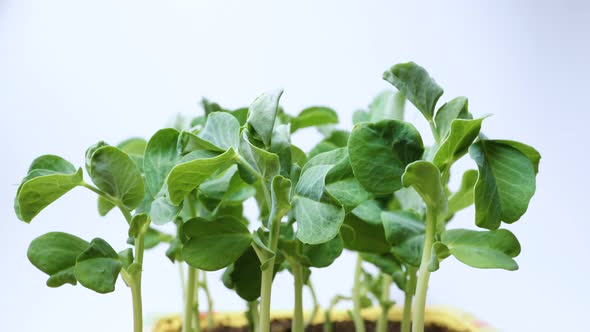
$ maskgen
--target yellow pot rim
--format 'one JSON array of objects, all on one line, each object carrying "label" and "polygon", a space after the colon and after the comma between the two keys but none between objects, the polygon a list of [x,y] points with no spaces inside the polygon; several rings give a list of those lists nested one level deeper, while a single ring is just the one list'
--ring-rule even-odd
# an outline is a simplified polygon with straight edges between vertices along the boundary
[{"label": "yellow pot rim", "polygon": [[[431,306],[426,309],[425,318],[425,324],[434,324],[463,332],[498,332],[493,327],[477,319],[472,315],[456,308],[444,306]],[[226,312],[215,312],[214,319],[216,325],[232,326],[233,327],[246,326],[248,323],[243,311],[230,311]],[[181,317],[178,315],[169,315],[158,320],[154,326],[153,332],[176,332],[180,331],[181,325]],[[363,318],[367,320],[377,320],[380,313],[380,308],[368,308],[361,311]],[[292,316],[292,311],[288,310],[279,310],[271,312],[271,319],[290,319]],[[349,320],[349,316],[346,310],[334,310],[331,315],[333,321],[342,321]],[[390,321],[401,321],[402,317],[402,307],[396,306],[390,310],[389,317]],[[324,314],[320,311],[312,323],[319,324],[323,323]],[[307,311],[303,313],[305,320],[311,313]],[[201,319],[201,324],[205,325],[205,320]]]}]

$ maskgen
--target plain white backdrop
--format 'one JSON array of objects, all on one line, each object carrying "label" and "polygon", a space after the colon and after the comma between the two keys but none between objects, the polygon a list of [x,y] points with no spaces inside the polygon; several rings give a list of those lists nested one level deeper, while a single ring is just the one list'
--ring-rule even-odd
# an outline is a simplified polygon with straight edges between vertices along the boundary
[{"label": "plain white backdrop", "polygon": [[[441,102],[462,94],[469,97],[471,112],[480,115],[494,113],[483,125],[488,137],[517,139],[537,147],[543,157],[537,182],[537,193],[522,221],[508,227],[519,237],[523,248],[517,272],[471,269],[449,258],[432,277],[428,303],[459,306],[505,331],[583,331],[577,324],[587,319],[590,290],[588,279],[590,221],[587,216],[588,194],[588,121],[590,4],[582,1],[447,1],[441,2],[355,1],[177,1],[32,1],[0,0],[0,141],[2,145],[0,176],[0,316],[3,331],[131,331],[130,292],[120,280],[114,293],[100,296],[80,286],[51,289],[45,286],[46,276],[27,261],[26,248],[33,238],[51,230],[66,231],[87,239],[104,237],[119,250],[125,248],[126,224],[116,212],[103,219],[97,215],[95,196],[84,189],[76,189],[45,210],[29,226],[15,218],[12,206],[15,191],[31,160],[44,153],[58,154],[81,166],[86,148],[101,139],[114,144],[132,135],[148,138],[158,129],[171,123],[177,114],[197,115],[199,99],[204,96],[229,107],[247,105],[264,90],[284,87],[283,107],[293,114],[310,105],[329,105],[338,111],[344,128],[350,128],[352,111],[366,106],[377,92],[391,87],[381,79],[382,72],[394,63],[412,60],[427,68],[445,90]],[[177,268],[164,257],[164,246],[145,254],[144,308],[146,319],[181,310],[181,295]],[[354,256],[346,252],[334,266],[312,273],[321,301],[325,306],[333,294],[350,291]],[[217,310],[241,310],[245,305],[219,282],[219,272],[209,276]],[[276,308],[292,308],[291,278],[281,274],[275,283],[272,306]],[[319,136],[312,129],[296,136],[297,144],[309,149]],[[473,209],[459,214],[455,226],[473,227]],[[408,116],[421,129],[428,129],[416,110],[408,109]],[[463,159],[455,171],[475,166],[468,157]]]}]

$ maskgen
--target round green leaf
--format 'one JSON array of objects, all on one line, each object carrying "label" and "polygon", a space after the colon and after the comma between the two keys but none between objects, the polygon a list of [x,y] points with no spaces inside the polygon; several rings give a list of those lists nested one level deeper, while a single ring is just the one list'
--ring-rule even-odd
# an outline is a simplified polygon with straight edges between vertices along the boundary
[{"label": "round green leaf", "polygon": [[172,168],[168,176],[167,181],[169,197],[172,204],[177,205],[181,203],[185,196],[197,187],[208,178],[216,172],[230,166],[235,157],[234,149],[230,149],[225,152],[212,158],[200,158],[181,163]]},{"label": "round green leaf", "polygon": [[351,213],[346,216],[340,231],[343,240],[343,244],[346,249],[360,252],[379,253],[388,253],[391,247],[386,240],[383,226],[370,223],[363,220]]},{"label": "round green leaf", "polygon": [[438,100],[443,93],[443,89],[438,85],[425,69],[413,62],[401,63],[394,66],[383,74],[383,78],[392,84],[412,102],[421,113],[425,116],[428,121],[432,120],[436,104]]},{"label": "round green leaf", "polygon": [[501,229],[490,231],[476,231],[464,229],[453,229],[442,234],[441,242],[446,246],[452,255],[465,264],[477,268],[497,268],[509,270],[518,270],[518,265],[512,258],[518,256],[520,252],[520,245],[516,237],[509,230]]},{"label": "round green leaf", "polygon": [[319,244],[315,245],[304,244],[302,247],[302,255],[308,258],[310,266],[318,268],[326,267],[332,264],[341,254],[343,250],[343,242],[341,237],[342,236],[338,235],[331,240],[324,243]]},{"label": "round green leaf", "polygon": [[455,119],[469,119],[471,116],[468,111],[468,99],[465,97],[457,97],[446,103],[437,111],[435,119],[436,129],[438,136],[441,140],[444,140],[450,131],[452,123]]},{"label": "round green leaf", "polygon": [[214,145],[224,151],[232,148],[236,151],[239,145],[240,131],[240,125],[237,119],[231,114],[224,112],[215,112],[208,115],[204,128],[198,135],[200,138]]},{"label": "round green leaf", "polygon": [[89,247],[77,257],[74,273],[77,280],[85,287],[102,294],[114,291],[117,278],[123,265],[117,252],[105,241],[99,238],[95,238],[91,242]]},{"label": "round green leaf", "polygon": [[350,161],[355,177],[368,191],[377,194],[388,194],[402,188],[401,177],[407,165],[421,157],[424,151],[422,140],[418,132],[411,124],[395,120],[386,120],[376,123],[362,123],[354,127],[349,139],[348,148]]},{"label": "round green leaf", "polygon": [[132,210],[136,208],[143,200],[145,191],[143,179],[140,171],[137,165],[126,153],[115,147],[111,146],[101,146],[93,152],[90,158],[90,176],[95,185],[108,194],[121,202],[127,209]]},{"label": "round green leaf", "polygon": [[14,208],[18,219],[29,222],[46,207],[82,182],[82,169],[77,170],[73,165],[59,156],[51,155],[44,155],[34,160],[29,169],[29,173],[22,181],[17,191]]},{"label": "round green leaf", "polygon": [[535,173],[535,168],[529,157],[514,147],[501,141],[487,140],[481,140],[471,145],[470,154],[478,166],[479,172],[479,177],[475,186],[475,193],[474,197],[476,214],[476,225],[483,228],[497,229],[502,221],[509,223],[517,221],[526,211],[536,188]]},{"label": "round green leaf", "polygon": [[250,245],[252,241],[252,237],[246,226],[238,220],[232,217],[227,216],[218,218],[213,221],[209,221],[199,218],[195,218],[190,220],[185,223],[184,228],[185,235],[189,237],[182,250],[182,257],[188,264],[196,268],[208,271],[214,271],[228,266],[236,261]]},{"label": "round green leaf", "polygon": [[290,120],[291,126],[290,132],[293,133],[300,129],[309,127],[314,126],[320,126],[330,124],[334,124],[338,123],[338,117],[337,113],[333,110],[327,107],[317,106],[307,108],[302,111],[295,117]]},{"label": "round green leaf", "polygon": [[310,160],[303,169],[299,180],[295,188],[295,192],[291,204],[293,208],[293,212],[298,225],[297,238],[304,243],[311,244],[317,244],[329,241],[337,235],[340,227],[344,219],[344,208],[327,193],[325,183],[327,174],[335,166],[331,163],[337,160],[336,151],[318,155]]},{"label": "round green leaf", "polygon": [[74,285],[77,283],[74,273],[74,267],[76,263],[76,258],[89,247],[89,243],[73,235],[60,232],[50,232],[39,237],[33,240],[30,245],[27,252],[27,257],[33,265],[43,272],[49,275],[47,282],[47,286],[52,287],[58,287],[66,283]]},{"label": "round green leaf", "polygon": [[283,92],[282,90],[278,90],[266,93],[265,93],[255,99],[253,103],[250,105],[248,113],[247,123],[251,129],[260,139],[266,147],[270,146],[273,129],[279,108],[279,100]]},{"label": "round green leaf", "polygon": [[477,137],[480,131],[483,118],[473,120],[457,119],[452,122],[450,133],[440,146],[434,157],[433,162],[440,170],[442,173],[450,170],[452,164],[468,152],[469,147]]},{"label": "round green leaf", "polygon": [[261,273],[260,262],[253,248],[249,247],[237,260],[234,264],[229,267],[224,274],[224,283],[229,288],[234,289],[241,298],[247,301],[254,301],[260,297],[261,287]]},{"label": "round green leaf", "polygon": [[383,227],[385,232],[385,236],[387,240],[392,247],[391,251],[404,262],[413,266],[420,266],[423,248],[425,228],[424,222],[416,215],[412,213],[403,211],[382,212]]},{"label": "round green leaf", "polygon": [[445,215],[447,212],[447,200],[445,191],[441,179],[441,175],[439,169],[433,164],[427,161],[419,160],[408,165],[402,177],[403,184],[407,187],[412,186],[422,198],[427,206],[435,211],[440,215]]},{"label": "round green leaf", "polygon": [[152,199],[156,197],[162,188],[170,171],[180,159],[180,155],[177,147],[180,134],[176,129],[170,128],[166,128],[158,131],[151,137],[146,147],[143,165],[145,176],[145,183],[148,192]]}]

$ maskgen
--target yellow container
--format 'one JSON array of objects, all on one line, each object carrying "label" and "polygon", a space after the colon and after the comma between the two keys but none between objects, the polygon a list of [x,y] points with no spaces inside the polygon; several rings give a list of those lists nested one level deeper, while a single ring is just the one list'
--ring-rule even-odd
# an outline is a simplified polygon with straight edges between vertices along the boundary
[{"label": "yellow container", "polygon": [[[425,320],[425,325],[434,324],[446,327],[450,329],[462,332],[496,332],[498,331],[485,323],[478,320],[473,316],[458,309],[447,307],[430,307],[426,309]],[[215,324],[219,325],[237,327],[242,326],[246,326],[248,323],[243,312],[219,312],[214,315]],[[181,332],[181,318],[177,315],[172,316],[164,317],[157,321],[152,332]],[[377,320],[380,312],[379,308],[370,308],[362,311],[363,317],[367,320]],[[331,316],[333,321],[342,321],[349,320],[348,312],[342,310],[334,310]],[[391,321],[400,321],[402,318],[402,307],[396,306],[390,310],[389,317]],[[290,319],[292,316],[292,311],[274,311],[271,315],[271,319]],[[320,312],[316,317],[313,323],[318,324],[323,323],[324,314]],[[304,316],[310,315],[307,311]],[[204,318],[200,321],[204,324]]]}]

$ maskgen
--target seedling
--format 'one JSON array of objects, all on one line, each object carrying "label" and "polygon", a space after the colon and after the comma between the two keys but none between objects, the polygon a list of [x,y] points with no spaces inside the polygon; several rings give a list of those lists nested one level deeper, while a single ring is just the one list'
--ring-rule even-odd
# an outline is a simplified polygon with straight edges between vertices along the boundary
[{"label": "seedling", "polygon": [[68,283],[74,285],[78,283],[98,293],[108,293],[114,291],[117,278],[120,274],[131,290],[133,307],[134,331],[139,332],[143,330],[142,323],[141,281],[145,239],[151,219],[150,215],[143,213],[132,214],[149,196],[145,195],[145,183],[138,160],[133,158],[135,149],[134,143],[126,142],[118,148],[100,142],[86,151],[86,170],[95,186],[84,181],[82,168],[77,168],[63,158],[53,155],[44,155],[34,160],[17,191],[15,202],[15,210],[18,217],[28,223],[45,208],[60,197],[76,187],[84,187],[96,193],[99,198],[99,209],[102,215],[115,206],[120,210],[129,226],[129,236],[133,238],[134,254],[131,247],[118,253],[103,239],[95,238],[90,243],[70,234],[59,232],[50,232],[32,241],[27,254],[31,263],[50,276],[46,284],[50,287],[58,287]]},{"label": "seedling", "polygon": [[[435,141],[435,145],[425,150],[420,134],[411,124],[396,120],[360,123],[355,126],[348,141],[350,160],[355,177],[365,189],[377,197],[396,193],[404,188],[412,188],[423,200],[425,207],[425,224],[419,211],[380,211],[386,238],[391,245],[391,253],[407,264],[419,267],[413,313],[412,332],[423,332],[426,294],[430,273],[437,270],[440,262],[451,255],[467,265],[477,268],[497,268],[515,271],[518,267],[514,259],[520,252],[520,245],[516,237],[508,230],[499,228],[503,222],[512,224],[524,214],[535,191],[535,179],[540,158],[539,153],[530,146],[515,141],[487,139],[480,131],[484,117],[474,119],[468,111],[466,98],[458,97],[441,106],[435,114],[436,103],[444,92],[422,67],[410,62],[394,66],[384,74],[384,78],[395,86],[424,116],[430,125]],[[469,152],[479,170],[469,170],[463,176],[461,187],[453,194],[448,187],[451,165]],[[447,224],[456,212],[469,206],[475,202],[475,225],[487,231],[479,231],[463,229],[447,229]]]}]

